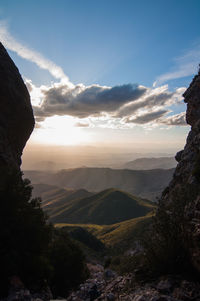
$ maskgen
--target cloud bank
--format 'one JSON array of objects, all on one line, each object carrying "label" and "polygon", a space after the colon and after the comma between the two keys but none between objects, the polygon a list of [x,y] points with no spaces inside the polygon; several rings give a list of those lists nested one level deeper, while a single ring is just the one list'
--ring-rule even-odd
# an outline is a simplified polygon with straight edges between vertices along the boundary
[{"label": "cloud bank", "polygon": [[105,87],[97,85],[86,86],[82,85],[77,85],[72,89],[68,87],[64,84],[60,83],[52,86],[48,89],[43,89],[43,101],[40,107],[34,105],[34,109],[36,116],[45,118],[54,115],[68,115],[76,117],[83,118],[91,116],[100,116],[104,112],[109,113],[114,112],[118,109],[125,104],[135,101],[144,95],[147,89],[144,87],[130,84],[112,87]]},{"label": "cloud bank", "polygon": [[160,120],[161,123],[164,124],[171,126],[175,125],[176,126],[185,126],[187,125],[186,121],[185,112],[181,112],[181,113],[173,115],[174,116],[170,116],[163,120]]},{"label": "cloud bank", "polygon": [[[45,118],[57,115],[60,116],[66,115],[76,117],[78,120],[75,126],[80,127],[89,127],[92,119],[93,124],[104,123],[108,126],[119,128],[136,124],[140,125],[151,124],[164,124],[169,126],[176,125],[185,125],[185,112],[171,116],[166,115],[171,112],[170,106],[179,104],[182,99],[182,95],[186,88],[178,88],[173,92],[169,91],[167,85],[150,88],[135,84],[125,84],[112,87],[102,86],[96,84],[88,86],[82,84],[74,85],[65,74],[62,68],[46,58],[38,52],[33,50],[17,41],[8,31],[5,23],[0,22],[0,39],[7,49],[15,52],[21,57],[34,63],[41,68],[49,71],[55,78],[60,80],[60,82],[54,83],[49,86],[36,87],[30,80],[26,80],[26,84],[31,96],[34,111],[38,127]],[[194,68],[196,68],[200,53],[200,45],[197,49],[189,52],[177,60],[177,70],[159,76],[155,85],[171,79],[190,75],[194,72]]]},{"label": "cloud bank", "polygon": [[66,115],[81,119],[77,122],[77,126],[89,127],[91,123],[87,118],[93,119],[93,125],[98,125],[104,123],[109,127],[116,128],[137,124],[139,125],[150,124],[180,125],[186,125],[183,115],[175,115],[171,117],[167,117],[167,113],[171,113],[170,107],[181,103],[185,88],[179,88],[173,92],[169,91],[167,84],[158,88],[151,88],[130,84],[112,87],[108,87],[96,85],[86,86],[81,84],[70,88],[61,82],[52,84],[50,87],[44,86],[37,88],[28,80],[28,87],[31,95],[36,95],[35,91],[40,94],[41,100],[37,105],[33,105],[35,115],[38,122],[42,122],[46,118],[56,115],[61,116]]},{"label": "cloud bank", "polygon": [[125,121],[128,123],[144,124],[154,121],[167,114],[169,112],[166,110],[159,110],[161,111],[157,111],[143,114],[143,115],[135,117],[134,119],[129,119],[129,118]]}]

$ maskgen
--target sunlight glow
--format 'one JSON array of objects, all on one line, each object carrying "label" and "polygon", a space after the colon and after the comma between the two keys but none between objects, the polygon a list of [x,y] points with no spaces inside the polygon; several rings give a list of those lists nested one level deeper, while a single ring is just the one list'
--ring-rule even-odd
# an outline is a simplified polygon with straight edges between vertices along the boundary
[{"label": "sunlight glow", "polygon": [[76,122],[77,121],[73,118],[68,116],[55,116],[47,118],[46,119],[45,121],[40,123],[41,127],[35,129],[31,140],[34,142],[45,144],[58,145],[74,145],[85,144],[91,142],[91,140],[90,136],[87,132],[87,129],[78,127],[75,126]]}]

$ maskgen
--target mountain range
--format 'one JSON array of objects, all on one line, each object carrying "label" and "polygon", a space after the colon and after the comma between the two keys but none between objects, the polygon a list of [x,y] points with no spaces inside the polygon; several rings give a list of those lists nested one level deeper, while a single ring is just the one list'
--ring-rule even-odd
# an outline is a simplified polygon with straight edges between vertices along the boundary
[{"label": "mountain range", "polygon": [[134,196],[128,193],[115,189],[108,189],[97,193],[93,193],[83,189],[76,190],[59,188],[54,185],[40,184],[34,184],[33,197],[40,195],[42,198],[42,207],[49,214],[49,219],[57,227],[65,227],[72,238],[79,242],[79,243],[86,253],[93,257],[97,256],[97,252],[102,251],[104,247],[112,248],[113,252],[117,254],[129,249],[135,242],[139,238],[147,231],[151,222],[151,217],[154,213],[156,207],[155,203]]},{"label": "mountain range", "polygon": [[34,187],[34,196],[38,195],[42,196],[42,207],[48,214],[51,222],[56,223],[81,224],[91,224],[108,225],[139,217],[144,216],[153,210],[155,206],[152,202],[139,198],[125,192],[115,189],[108,189],[95,194],[83,189],[75,190],[68,190],[56,188],[57,187],[44,184],[36,184]]},{"label": "mountain range", "polygon": [[81,168],[61,170],[57,172],[33,171],[25,171],[24,175],[30,179],[33,184],[47,184],[56,186],[60,188],[77,190],[80,189],[84,189],[93,192],[99,192],[108,189],[112,187],[116,189],[122,190],[137,196],[154,201],[159,197],[162,191],[168,184],[172,178],[174,169],[137,170],[101,168],[92,168],[84,167]]}]

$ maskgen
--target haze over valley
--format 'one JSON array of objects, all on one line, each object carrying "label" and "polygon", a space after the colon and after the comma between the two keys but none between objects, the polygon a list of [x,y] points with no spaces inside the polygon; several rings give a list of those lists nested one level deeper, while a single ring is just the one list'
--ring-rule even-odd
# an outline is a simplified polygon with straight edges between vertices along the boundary
[{"label": "haze over valley", "polygon": [[[33,145],[27,145],[23,153],[22,170],[57,170],[69,168],[76,168],[84,166],[87,167],[99,167],[122,168],[134,169],[128,163],[139,158],[149,158],[151,162],[153,158],[160,158],[160,164],[153,161],[150,165],[145,162],[140,165],[142,166],[135,168],[137,169],[172,168],[176,166],[176,162],[174,156],[179,149],[162,149],[159,151],[156,149],[143,149],[132,146],[126,145],[122,147],[109,146],[105,147],[99,146],[75,146]],[[172,159],[167,159],[168,156]]]}]

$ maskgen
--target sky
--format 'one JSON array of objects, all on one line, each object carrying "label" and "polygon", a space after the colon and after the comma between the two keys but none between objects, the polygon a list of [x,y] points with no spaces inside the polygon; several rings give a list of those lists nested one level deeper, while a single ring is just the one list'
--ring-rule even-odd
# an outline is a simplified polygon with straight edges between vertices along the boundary
[{"label": "sky", "polygon": [[105,0],[47,0],[40,1],[36,0],[0,0],[0,39],[19,69],[30,93],[36,122],[36,126],[28,145],[73,146],[91,146],[138,149],[136,150],[176,151],[183,148],[187,134],[190,128],[185,122],[185,106],[182,95],[197,72],[200,61],[200,0],[167,0]]}]

